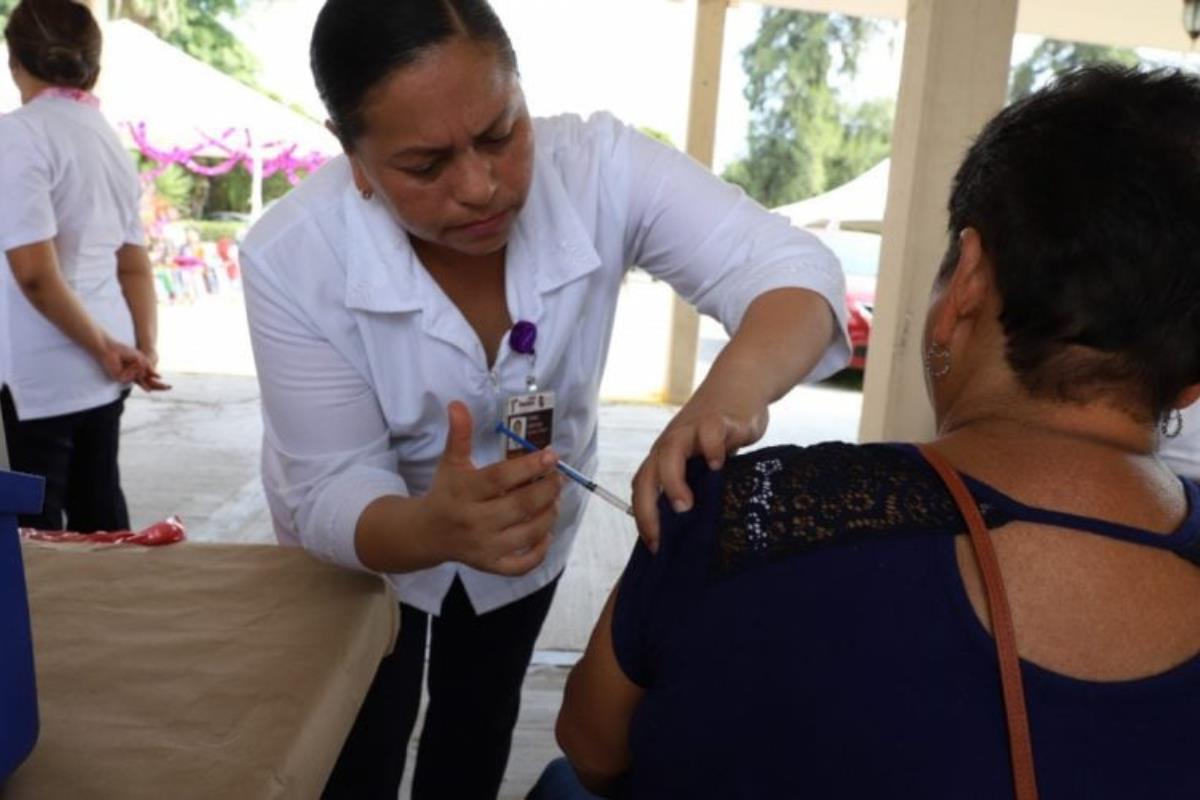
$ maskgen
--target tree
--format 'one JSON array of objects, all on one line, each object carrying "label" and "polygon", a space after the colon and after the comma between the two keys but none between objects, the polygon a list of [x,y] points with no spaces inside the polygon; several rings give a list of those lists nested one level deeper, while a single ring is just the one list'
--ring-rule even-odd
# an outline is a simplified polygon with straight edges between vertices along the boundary
[{"label": "tree", "polygon": [[890,146],[891,103],[878,101],[852,107],[843,101],[833,79],[854,77],[863,47],[880,27],[860,18],[775,9],[764,10],[756,39],[741,52],[748,79],[745,94],[750,106],[751,120],[748,135],[749,156],[728,166],[724,178],[743,187],[751,196],[770,207],[806,198],[857,175],[885,156]]},{"label": "tree", "polygon": [[1126,66],[1135,66],[1140,62],[1137,54],[1133,49],[1050,39],[1043,39],[1032,52],[1029,57],[1013,68],[1010,79],[1009,96],[1010,101],[1018,100],[1028,95],[1054,77],[1085,65],[1106,62],[1116,63]]},{"label": "tree", "polygon": [[142,25],[194,57],[257,89],[256,78],[259,66],[258,59],[219,21],[223,18],[234,18],[244,12],[249,0],[109,0],[111,18],[128,18]]}]

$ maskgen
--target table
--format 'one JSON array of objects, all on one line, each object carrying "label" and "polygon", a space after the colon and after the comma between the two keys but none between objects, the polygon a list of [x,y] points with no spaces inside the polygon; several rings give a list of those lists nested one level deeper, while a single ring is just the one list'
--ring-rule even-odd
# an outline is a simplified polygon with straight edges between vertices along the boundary
[{"label": "table", "polygon": [[393,647],[398,625],[398,606],[382,578],[322,563],[300,549],[272,546],[186,543],[150,548],[24,542],[22,548],[29,591],[41,728],[38,746],[0,791],[4,800],[35,798],[156,798],[316,798],[319,794],[381,659]]}]

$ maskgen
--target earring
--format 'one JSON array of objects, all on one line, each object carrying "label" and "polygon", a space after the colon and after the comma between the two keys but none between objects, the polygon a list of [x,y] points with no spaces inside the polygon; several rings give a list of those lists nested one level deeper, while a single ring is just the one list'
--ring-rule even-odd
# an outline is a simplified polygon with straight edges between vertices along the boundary
[{"label": "earring", "polygon": [[1164,438],[1172,439],[1178,437],[1182,431],[1183,427],[1183,422],[1182,415],[1179,409],[1171,409],[1164,414],[1161,419],[1159,425],[1160,431]]},{"label": "earring", "polygon": [[931,378],[937,379],[945,376],[951,370],[951,351],[947,345],[932,341],[924,356],[924,367]]},{"label": "earring", "polygon": [[373,198],[374,194],[373,189],[369,188],[359,190],[364,201],[369,201]]}]

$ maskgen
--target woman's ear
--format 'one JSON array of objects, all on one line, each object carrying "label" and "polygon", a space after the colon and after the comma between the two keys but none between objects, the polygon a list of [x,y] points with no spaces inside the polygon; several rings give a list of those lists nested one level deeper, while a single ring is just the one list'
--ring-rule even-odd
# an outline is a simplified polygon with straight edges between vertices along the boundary
[{"label": "woman's ear", "polygon": [[348,153],[347,155],[352,171],[352,177],[356,188],[361,195],[367,200],[374,195],[374,189],[366,174],[359,159],[356,155]]},{"label": "woman's ear", "polygon": [[975,317],[982,313],[990,292],[992,281],[990,265],[983,250],[980,234],[975,228],[966,228],[959,233],[956,260],[950,274],[946,277],[933,315],[931,333],[934,341],[948,344],[958,323],[962,320]]},{"label": "woman's ear", "polygon": [[989,297],[992,286],[992,277],[991,266],[983,249],[982,239],[977,229],[969,227],[959,233],[959,258],[949,282],[950,297],[956,311],[960,317],[972,317],[980,314]]}]

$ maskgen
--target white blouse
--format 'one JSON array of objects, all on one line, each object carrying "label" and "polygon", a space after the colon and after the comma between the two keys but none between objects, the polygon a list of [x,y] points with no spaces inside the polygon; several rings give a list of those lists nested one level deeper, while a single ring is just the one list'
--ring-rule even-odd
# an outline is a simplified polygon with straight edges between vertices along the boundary
[{"label": "white blouse", "polygon": [[[117,277],[117,251],[126,244],[142,245],[143,236],[139,213],[140,188],[134,162],[99,109],[68,98],[42,95],[0,118],[0,186],[4,186],[0,207],[0,249],[7,250],[48,240],[54,241],[61,273],[88,312],[111,337],[131,346],[135,344],[133,321]],[[123,387],[110,379],[96,360],[66,336],[29,303],[7,267],[0,274],[0,289],[6,296],[0,321],[9,352],[7,373],[0,376],[10,388],[20,420],[62,415],[102,406],[117,399]],[[0,355],[0,370],[6,357]]]},{"label": "white blouse", "polygon": [[[300,544],[325,559],[362,569],[354,548],[355,526],[366,505],[387,494],[418,496],[428,491],[447,436],[446,405],[455,398],[468,405],[474,420],[473,458],[478,466],[502,459],[502,444],[494,431],[501,399],[523,391],[530,361],[503,342],[491,371],[476,333],[421,265],[394,219],[379,200],[365,201],[354,188],[347,160],[336,158],[277,204],[249,233],[242,248],[248,316],[261,387],[264,417],[263,480],[279,540]],[[592,474],[596,463],[598,394],[623,274],[634,263],[669,283],[685,298],[734,332],[750,302],[765,291],[786,287],[809,288],[825,297],[841,326],[808,379],[819,380],[846,365],[850,351],[845,329],[844,282],[836,258],[813,237],[769,212],[683,154],[640,134],[604,113],[584,121],[573,115],[535,121],[535,163],[532,187],[507,247],[507,303],[513,320],[530,320],[538,326],[536,373],[540,387],[558,392],[552,446],[565,462]],[[578,486],[566,484],[550,553],[539,567],[518,579],[491,575],[455,563],[388,577],[402,601],[436,614],[456,574],[460,577],[478,614],[532,594],[562,571],[587,495]]]}]

